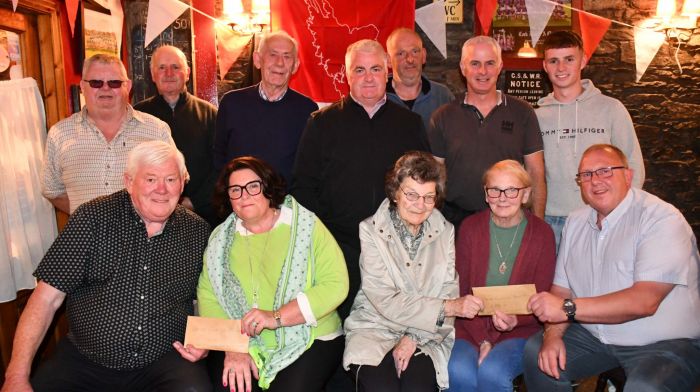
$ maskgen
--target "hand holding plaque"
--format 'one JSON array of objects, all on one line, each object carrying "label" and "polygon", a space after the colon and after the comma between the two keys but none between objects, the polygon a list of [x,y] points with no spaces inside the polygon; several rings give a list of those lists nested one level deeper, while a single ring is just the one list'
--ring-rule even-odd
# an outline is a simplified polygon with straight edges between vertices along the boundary
[{"label": "hand holding plaque", "polygon": [[493,315],[497,309],[506,314],[521,315],[533,313],[528,309],[527,304],[530,297],[536,293],[536,289],[534,284],[525,284],[523,285],[489,286],[490,287],[472,287],[473,294],[481,299],[484,304],[484,309],[477,314],[481,316]]}]

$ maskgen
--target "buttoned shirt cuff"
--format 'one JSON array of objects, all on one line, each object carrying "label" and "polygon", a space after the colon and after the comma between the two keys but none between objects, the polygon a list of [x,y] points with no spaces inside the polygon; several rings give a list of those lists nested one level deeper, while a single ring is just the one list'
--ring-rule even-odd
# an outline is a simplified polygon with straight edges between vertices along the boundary
[{"label": "buttoned shirt cuff", "polygon": [[297,299],[297,303],[307,325],[314,327],[318,326],[317,325],[317,321],[311,309],[311,306],[309,302],[308,298],[305,293],[299,293],[296,298]]}]

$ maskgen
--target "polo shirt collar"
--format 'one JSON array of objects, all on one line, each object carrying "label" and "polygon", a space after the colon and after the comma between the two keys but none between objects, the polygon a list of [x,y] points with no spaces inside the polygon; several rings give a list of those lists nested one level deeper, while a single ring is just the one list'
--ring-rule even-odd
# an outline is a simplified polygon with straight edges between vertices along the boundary
[{"label": "polo shirt collar", "polygon": [[371,118],[380,110],[382,106],[386,103],[387,99],[386,92],[383,96],[368,112],[364,107],[358,100],[353,97],[352,93],[349,93],[351,99],[364,110],[366,111],[370,118]]}]

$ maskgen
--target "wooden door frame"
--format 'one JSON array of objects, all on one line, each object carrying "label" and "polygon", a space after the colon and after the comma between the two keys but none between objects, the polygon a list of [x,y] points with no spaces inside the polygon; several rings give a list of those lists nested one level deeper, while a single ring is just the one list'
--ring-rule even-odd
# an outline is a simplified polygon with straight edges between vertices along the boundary
[{"label": "wooden door frame", "polygon": [[[12,0],[0,0],[0,24],[20,34],[23,45],[38,45],[40,59],[26,59],[23,53],[23,61],[26,65],[26,76],[36,78],[44,103],[48,128],[68,115],[68,104],[65,80],[65,74],[59,14],[61,10],[58,0],[23,0],[19,1],[16,14],[12,12]],[[36,17],[37,34],[29,32],[19,23],[20,19],[28,17],[21,14],[27,14],[29,18]]]}]

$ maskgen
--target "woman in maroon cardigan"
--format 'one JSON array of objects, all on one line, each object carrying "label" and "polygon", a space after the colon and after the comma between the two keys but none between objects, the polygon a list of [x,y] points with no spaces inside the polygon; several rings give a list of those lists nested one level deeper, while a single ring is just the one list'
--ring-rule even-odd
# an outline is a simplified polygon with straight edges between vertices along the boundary
[{"label": "woman in maroon cardigan", "polygon": [[[456,268],[459,274],[460,296],[472,294],[472,287],[524,284],[534,283],[538,292],[550,290],[555,266],[555,245],[553,232],[546,223],[523,208],[529,200],[531,191],[531,179],[520,163],[512,160],[506,160],[497,163],[487,170],[483,178],[486,201],[489,205],[489,209],[466,218],[461,224],[456,241]],[[460,318],[455,321],[456,339],[449,363],[450,391],[512,391],[512,379],[522,372],[522,354],[526,339],[542,327],[533,315],[509,315],[497,310],[494,316],[478,316],[471,319]],[[483,308],[481,299],[470,295],[473,301]]]}]

